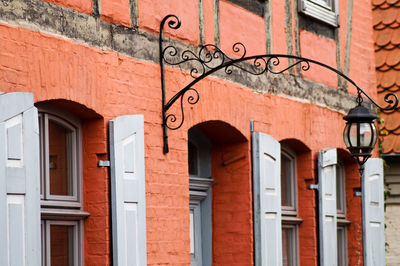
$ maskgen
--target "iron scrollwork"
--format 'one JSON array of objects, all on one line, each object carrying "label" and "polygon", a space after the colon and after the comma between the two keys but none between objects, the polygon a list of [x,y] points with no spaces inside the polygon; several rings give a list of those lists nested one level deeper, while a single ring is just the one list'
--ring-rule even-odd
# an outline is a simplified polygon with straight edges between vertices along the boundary
[{"label": "iron scrollwork", "polygon": [[[217,46],[212,44],[207,44],[200,47],[197,53],[190,50],[185,50],[180,53],[176,47],[171,44],[163,48],[164,36],[164,28],[166,22],[170,29],[177,30],[181,25],[181,20],[175,15],[169,14],[160,22],[160,37],[159,41],[160,63],[161,71],[163,135],[164,139],[164,153],[169,153],[167,129],[176,130],[180,128],[183,124],[185,119],[183,105],[185,100],[190,104],[196,104],[200,98],[200,94],[194,87],[195,84],[206,77],[221,69],[228,75],[232,74],[234,69],[248,73],[252,75],[275,74],[281,74],[298,65],[302,71],[308,71],[311,64],[318,65],[330,70],[345,79],[357,89],[357,102],[360,106],[363,101],[363,95],[382,111],[387,111],[394,110],[398,104],[398,98],[394,93],[390,92],[385,95],[384,100],[388,105],[384,107],[380,106],[373,100],[352,80],[341,72],[330,66],[315,60],[292,55],[278,54],[265,54],[261,55],[247,56],[247,51],[245,45],[239,42],[235,43],[232,48],[232,52],[233,56],[229,56]],[[189,72],[193,80],[176,94],[167,102],[165,98],[165,82],[164,63],[174,66],[179,66],[183,64],[190,64],[191,67]],[[180,101],[180,121],[175,113],[166,114],[172,106],[179,99]],[[293,59],[295,61],[282,69],[277,69],[281,64],[281,59]]]}]

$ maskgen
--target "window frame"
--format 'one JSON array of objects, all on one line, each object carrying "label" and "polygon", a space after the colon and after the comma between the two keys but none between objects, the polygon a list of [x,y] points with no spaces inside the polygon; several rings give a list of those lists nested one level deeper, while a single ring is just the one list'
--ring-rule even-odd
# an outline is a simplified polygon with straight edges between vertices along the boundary
[{"label": "window frame", "polygon": [[[290,187],[290,193],[291,193],[290,197],[292,200],[293,206],[286,206],[282,205],[282,216],[287,215],[293,216],[297,216],[298,205],[297,194],[298,194],[297,187],[297,165],[296,154],[294,151],[287,147],[281,144],[281,157],[284,156],[288,158],[291,164],[290,169],[291,167],[291,176],[289,181],[291,182]],[[282,169],[281,172],[282,174]],[[282,194],[282,189],[281,192]]]},{"label": "window frame", "polygon": [[[284,223],[286,224],[282,224],[282,232],[284,228],[289,229],[291,229],[292,240],[290,242],[291,246],[290,248],[293,255],[289,264],[290,265],[299,265],[299,254],[298,249],[299,249],[298,230],[298,225],[296,224]],[[283,262],[283,257],[282,259],[282,264]],[[283,245],[282,247],[283,250]],[[282,243],[283,244],[283,240]]]},{"label": "window frame", "polygon": [[[337,217],[340,218],[344,218],[345,220],[346,214],[346,190],[345,167],[343,163],[344,162],[338,161],[336,167],[336,201],[338,201],[340,197],[340,205],[338,209],[337,207]],[[338,187],[339,188],[339,192],[341,193],[338,193]]]},{"label": "window frame", "polygon": [[[282,155],[289,159],[291,171],[289,181],[291,182],[290,186],[291,198],[294,206],[285,206],[281,205],[282,232],[284,228],[288,228],[292,229],[293,234],[293,238],[290,243],[293,256],[295,257],[291,258],[291,263],[294,263],[294,265],[299,265],[299,255],[298,228],[303,220],[298,217],[298,200],[297,177],[297,156],[296,152],[289,147],[282,143],[281,144],[281,162],[282,160]],[[282,179],[282,168],[280,174]],[[283,242],[282,240],[282,251],[283,249]],[[282,194],[282,187],[281,189],[281,196]]]},{"label": "window frame", "polygon": [[[83,210],[83,183],[82,152],[82,123],[80,119],[75,116],[48,103],[39,103],[35,105],[38,109],[39,121],[40,153],[40,177],[41,181],[40,188],[40,202],[42,238],[42,247],[50,242],[49,235],[50,224],[73,225],[75,229],[74,235],[76,240],[74,243],[74,265],[84,265],[84,221],[90,214]],[[51,195],[49,191],[49,145],[49,136],[48,125],[50,119],[64,127],[71,130],[73,136],[71,154],[72,152],[72,189],[73,193],[72,196],[56,195]],[[50,257],[47,257],[50,247],[49,245],[42,249],[42,266],[50,266]]]},{"label": "window frame", "polygon": [[[338,266],[347,266],[348,264],[348,251],[347,253],[348,248],[347,233],[347,228],[346,224],[339,224],[338,222],[337,229],[337,250],[338,262]],[[340,246],[339,243],[339,235],[342,240],[343,244],[343,245]],[[340,234],[339,231],[342,231]]]},{"label": "window frame", "polygon": [[[68,122],[64,119],[56,115],[49,113],[40,111],[39,115],[40,119],[41,131],[46,134],[41,134],[41,143],[40,147],[41,151],[41,200],[48,202],[56,201],[54,205],[59,206],[61,202],[78,202],[80,208],[81,204],[81,185],[80,167],[77,165],[81,155],[79,153],[80,149],[78,142],[80,135],[79,125],[75,125]],[[50,170],[49,147],[49,122],[52,121],[66,128],[71,131],[71,163],[72,195],[56,195],[50,193]],[[76,204],[73,204],[74,207]],[[71,206],[70,204],[66,204]]]},{"label": "window frame", "polygon": [[50,226],[53,225],[73,226],[73,254],[74,252],[73,261],[73,265],[83,265],[83,242],[79,239],[83,239],[82,221],[72,221],[64,220],[66,221],[56,220],[41,220],[41,230],[42,230],[41,234],[42,240],[41,238],[42,256],[42,266],[51,266],[51,258],[50,254],[51,254],[50,248],[51,244],[50,235]]},{"label": "window frame", "polygon": [[327,3],[327,1],[319,0],[298,0],[298,12],[328,24],[334,27],[339,27],[339,0],[329,0],[330,4]]}]

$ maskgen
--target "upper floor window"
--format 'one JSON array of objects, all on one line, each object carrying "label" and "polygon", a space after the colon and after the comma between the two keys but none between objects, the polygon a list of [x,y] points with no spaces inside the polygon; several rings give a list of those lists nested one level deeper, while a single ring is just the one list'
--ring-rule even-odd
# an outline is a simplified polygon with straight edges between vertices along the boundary
[{"label": "upper floor window", "polygon": [[83,257],[83,219],[90,215],[82,210],[81,141],[81,130],[80,121],[76,118],[72,116],[46,105],[39,105],[39,121],[41,177],[40,182],[41,206],[42,266],[61,265],[82,265]]},{"label": "upper floor window", "polygon": [[319,20],[335,27],[339,26],[338,11],[338,0],[298,0],[298,8],[299,12]]}]

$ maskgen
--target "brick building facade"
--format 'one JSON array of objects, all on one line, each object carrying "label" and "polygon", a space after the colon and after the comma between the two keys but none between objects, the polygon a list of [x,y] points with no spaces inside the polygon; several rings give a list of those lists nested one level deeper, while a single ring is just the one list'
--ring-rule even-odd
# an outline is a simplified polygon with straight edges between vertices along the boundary
[{"label": "brick building facade", "polygon": [[[346,150],[342,139],[343,117],[355,104],[356,89],[331,71],[312,64],[309,70],[298,65],[279,75],[269,73],[258,77],[241,71],[230,75],[218,71],[195,85],[201,99],[194,106],[184,102],[185,121],[180,129],[168,131],[169,153],[163,154],[160,74],[158,34],[161,20],[168,14],[178,15],[183,24],[178,30],[166,29],[166,42],[193,51],[207,43],[217,45],[230,56],[236,57],[231,45],[240,40],[247,48],[247,54],[290,54],[318,60],[348,75],[373,98],[377,97],[375,81],[372,12],[369,1],[338,0],[322,9],[328,20],[308,10],[313,9],[313,1],[289,0],[282,1],[198,0],[183,1],[117,0],[5,0],[0,2],[0,92],[1,126],[5,128],[2,157],[0,186],[1,226],[9,241],[1,247],[0,264],[9,265],[13,259],[35,258],[27,266],[42,258],[42,265],[99,265],[195,265],[257,265],[264,260],[291,265],[317,265],[321,257],[338,259],[338,265],[363,265],[361,210],[361,199],[354,194],[361,187],[357,165]],[[19,190],[8,184],[12,167],[24,167],[30,161],[38,174],[27,172],[27,181],[37,176],[37,183],[23,182],[35,188],[32,198],[41,204],[33,207],[32,227],[41,221],[41,231],[32,235],[42,246],[27,243],[22,251],[13,249],[13,240],[21,228],[29,233],[30,225],[10,225],[6,213],[30,211],[22,196],[30,188]],[[319,223],[321,202],[316,191],[308,188],[313,184],[322,184],[324,167],[331,167],[335,174],[327,188],[337,192],[337,213],[333,214],[334,228],[329,232],[337,240],[327,241]],[[266,183],[274,179],[280,207],[270,216],[253,207],[261,202],[257,196],[257,183],[264,177]],[[192,80],[188,66],[177,67],[165,66],[167,100]],[[255,155],[266,135],[270,144],[267,148],[278,145],[272,161],[258,179],[256,172],[264,167],[262,162],[257,166]],[[271,233],[260,222],[265,214],[279,224]],[[276,70],[282,70],[296,62],[282,59]],[[30,152],[24,154],[25,134],[30,134]],[[179,102],[170,109],[181,119]],[[119,180],[119,162],[128,181]],[[333,163],[323,164],[325,153],[332,157]],[[99,166],[99,161],[111,161],[111,168]],[[22,116],[8,115],[7,109],[22,112]],[[34,112],[30,102],[34,102],[39,114],[37,123]],[[326,241],[332,248],[319,249],[322,241]],[[129,194],[134,193],[134,200],[119,198]],[[34,131],[28,133],[29,120]],[[271,247],[270,238],[278,241]],[[135,248],[126,250],[121,245]]]}]

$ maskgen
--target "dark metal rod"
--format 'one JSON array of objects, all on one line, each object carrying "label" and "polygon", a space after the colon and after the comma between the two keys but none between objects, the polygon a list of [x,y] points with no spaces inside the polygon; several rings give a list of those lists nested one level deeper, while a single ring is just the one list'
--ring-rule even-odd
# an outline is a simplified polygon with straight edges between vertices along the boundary
[{"label": "dark metal rod", "polygon": [[179,28],[181,23],[178,17],[174,15],[169,15],[165,17],[164,17],[160,24],[159,43],[159,50],[160,52],[159,57],[160,55],[159,61],[161,69],[161,78],[162,100],[162,117],[163,139],[163,144],[164,142],[163,148],[163,152],[164,154],[169,152],[168,139],[167,129],[166,122],[166,113],[165,104],[166,100],[165,91],[165,84],[164,63],[164,53],[162,48],[163,38],[163,31],[165,22],[170,18],[174,18],[178,21],[170,21],[168,25],[172,28]]}]

